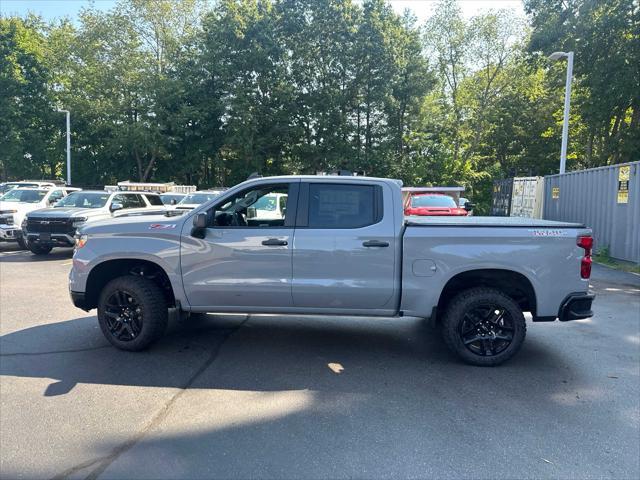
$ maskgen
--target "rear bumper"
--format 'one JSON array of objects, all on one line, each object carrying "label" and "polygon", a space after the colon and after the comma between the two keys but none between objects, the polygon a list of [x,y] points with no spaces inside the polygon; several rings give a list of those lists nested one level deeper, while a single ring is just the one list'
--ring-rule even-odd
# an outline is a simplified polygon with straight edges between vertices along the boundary
[{"label": "rear bumper", "polygon": [[558,316],[560,321],[568,321],[589,318],[593,316],[592,305],[595,295],[587,292],[580,293],[575,293],[568,295],[560,308]]},{"label": "rear bumper", "polygon": [[593,316],[593,312],[591,308],[595,295],[588,292],[577,292],[568,295],[563,301],[558,312],[557,316],[534,317],[533,322],[552,322],[558,319],[561,321],[568,321],[589,318]]},{"label": "rear bumper", "polygon": [[78,292],[70,291],[71,300],[76,307],[84,310],[88,311],[92,308],[88,303],[84,292]]}]

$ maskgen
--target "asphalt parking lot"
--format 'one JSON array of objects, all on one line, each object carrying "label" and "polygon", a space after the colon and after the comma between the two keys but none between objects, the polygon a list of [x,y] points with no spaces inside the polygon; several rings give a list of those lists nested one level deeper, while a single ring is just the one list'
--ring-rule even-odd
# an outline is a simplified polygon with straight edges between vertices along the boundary
[{"label": "asphalt parking lot", "polygon": [[43,259],[0,243],[0,476],[4,478],[550,478],[640,478],[640,277],[595,266],[592,284],[597,294],[594,319],[566,323],[528,324],[528,336],[521,354],[501,368],[481,368],[462,365],[446,351],[430,326],[417,319],[375,319],[256,316],[208,316],[185,323],[174,322],[167,336],[155,347],[144,353],[126,353],[109,347],[99,331],[95,315],[74,308],[67,295],[67,276],[71,263],[71,251],[62,249]]}]

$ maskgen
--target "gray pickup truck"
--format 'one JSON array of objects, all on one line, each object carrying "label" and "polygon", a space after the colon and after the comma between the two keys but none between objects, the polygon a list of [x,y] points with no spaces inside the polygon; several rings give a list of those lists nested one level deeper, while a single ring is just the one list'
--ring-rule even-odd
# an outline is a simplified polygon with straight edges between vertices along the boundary
[{"label": "gray pickup truck", "polygon": [[[530,312],[534,322],[590,318],[593,295],[589,293],[592,239],[590,230],[581,225],[522,218],[464,217],[404,217],[400,181],[379,178],[326,176],[288,176],[252,179],[234,187],[218,197],[179,217],[158,215],[97,222],[82,229],[77,240],[69,284],[73,304],[87,311],[97,307],[99,324],[108,341],[123,350],[141,350],[160,338],[167,327],[169,308],[188,313],[217,312],[342,315],[358,315],[370,317],[409,316],[435,319],[447,346],[465,362],[481,366],[498,365],[514,355],[523,343],[526,327],[523,312]],[[271,202],[260,201],[266,197],[282,199],[283,207],[269,215],[256,215],[256,204],[268,209]]]}]

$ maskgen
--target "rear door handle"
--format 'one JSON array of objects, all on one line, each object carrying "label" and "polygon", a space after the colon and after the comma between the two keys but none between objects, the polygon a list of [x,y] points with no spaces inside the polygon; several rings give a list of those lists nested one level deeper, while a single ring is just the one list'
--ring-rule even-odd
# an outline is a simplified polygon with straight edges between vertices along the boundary
[{"label": "rear door handle", "polygon": [[262,245],[267,246],[285,246],[289,243],[285,240],[281,240],[276,238],[273,238],[262,241]]},{"label": "rear door handle", "polygon": [[388,247],[389,243],[384,241],[374,240],[370,240],[363,242],[363,246],[366,247]]}]

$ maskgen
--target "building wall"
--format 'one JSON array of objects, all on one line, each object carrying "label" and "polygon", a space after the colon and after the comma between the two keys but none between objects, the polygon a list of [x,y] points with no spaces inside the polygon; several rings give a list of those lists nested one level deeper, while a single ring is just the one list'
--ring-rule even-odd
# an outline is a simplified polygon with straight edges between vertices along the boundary
[{"label": "building wall", "polygon": [[[624,164],[566,173],[562,175],[553,175],[545,177],[544,202],[544,219],[583,223],[593,229],[595,250],[608,247],[611,256],[618,259],[640,263],[640,161]],[[629,167],[627,203],[620,202],[624,199],[624,181],[620,181],[621,167]]]}]

